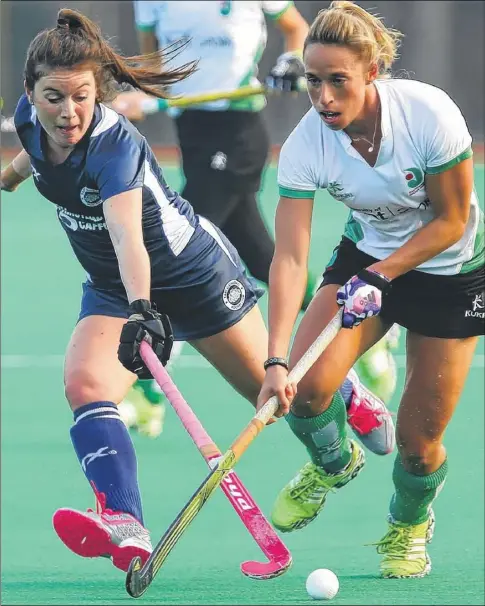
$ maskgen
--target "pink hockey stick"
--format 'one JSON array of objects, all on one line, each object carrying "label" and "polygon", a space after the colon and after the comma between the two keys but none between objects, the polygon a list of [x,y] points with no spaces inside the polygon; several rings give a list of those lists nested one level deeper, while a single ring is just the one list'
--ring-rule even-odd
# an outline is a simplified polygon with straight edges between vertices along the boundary
[{"label": "pink hockey stick", "polygon": [[[292,558],[290,552],[278,536],[234,471],[230,471],[221,484],[222,489],[246,527],[270,562],[245,561],[241,565],[241,570],[243,574],[254,579],[264,580],[276,577],[288,570],[292,563]],[[143,341],[140,346],[140,353],[143,360],[181,420],[185,428],[210,467],[214,465],[222,454],[205,430],[196,416],[147,342]]]}]

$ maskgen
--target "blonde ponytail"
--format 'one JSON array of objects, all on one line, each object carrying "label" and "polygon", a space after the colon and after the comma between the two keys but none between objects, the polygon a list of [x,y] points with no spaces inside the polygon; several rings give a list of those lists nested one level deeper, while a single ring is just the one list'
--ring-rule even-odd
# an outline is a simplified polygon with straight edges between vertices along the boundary
[{"label": "blonde ponytail", "polygon": [[403,34],[397,30],[386,27],[379,17],[370,13],[360,6],[348,0],[340,0],[332,2],[328,8],[320,11],[312,24],[305,43],[305,48],[310,44],[317,43],[347,46],[357,52],[366,61],[377,64],[379,77],[388,77],[391,67],[398,55],[397,51]]}]

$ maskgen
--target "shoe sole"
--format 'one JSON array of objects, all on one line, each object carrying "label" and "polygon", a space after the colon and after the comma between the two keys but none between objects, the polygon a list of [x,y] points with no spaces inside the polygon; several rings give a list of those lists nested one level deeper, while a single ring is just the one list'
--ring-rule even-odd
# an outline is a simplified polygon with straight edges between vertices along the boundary
[{"label": "shoe sole", "polygon": [[282,533],[289,533],[295,530],[297,530],[305,527],[313,521],[318,515],[322,509],[325,503],[325,500],[321,506],[314,515],[313,517],[304,519],[297,522],[290,527],[282,527],[278,525],[273,522],[273,526]]},{"label": "shoe sole", "polygon": [[71,551],[80,556],[89,558],[100,557],[111,558],[114,565],[126,573],[133,558],[139,556],[144,564],[150,555],[148,551],[134,545],[127,545],[120,547],[112,542],[110,533],[93,519],[83,513],[67,509],[60,509],[53,515],[53,526],[60,539]]},{"label": "shoe sole", "polygon": [[390,454],[394,451],[396,442],[395,441],[395,429],[392,421],[390,428],[384,420],[386,435],[385,440],[377,444],[374,442],[372,434],[376,431],[382,430],[381,428],[377,428],[368,434],[364,435],[360,434],[349,424],[354,435],[367,450],[379,456],[384,456]]},{"label": "shoe sole", "polygon": [[[273,526],[282,533],[288,533],[303,528],[312,522],[319,514],[323,508],[326,502],[327,492],[321,505],[312,517],[297,521],[291,526],[281,527],[273,521]],[[347,484],[357,476],[365,465],[365,454],[363,450],[359,448],[359,455],[354,468],[352,472],[346,481],[334,486],[338,489],[341,488]]]},{"label": "shoe sole", "polygon": [[428,575],[431,571],[432,567],[430,558],[428,554],[426,554],[426,562],[424,570],[418,573],[405,575],[389,574],[381,574],[381,578],[390,579],[402,579],[421,578]]}]

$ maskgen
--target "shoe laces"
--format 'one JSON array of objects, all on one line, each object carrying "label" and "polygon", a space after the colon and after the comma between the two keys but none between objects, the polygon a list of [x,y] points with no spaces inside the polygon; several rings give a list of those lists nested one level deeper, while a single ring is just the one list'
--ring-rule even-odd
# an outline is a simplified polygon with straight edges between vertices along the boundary
[{"label": "shoe laces", "polygon": [[89,508],[86,510],[91,513],[95,513],[101,516],[105,514],[111,516],[115,515],[119,515],[123,513],[106,507],[107,497],[105,493],[98,491],[94,483],[95,482],[90,482],[92,487],[95,494],[95,509]]},{"label": "shoe laces", "polygon": [[330,479],[320,473],[315,469],[311,467],[306,467],[300,473],[300,477],[296,486],[289,490],[291,497],[297,500],[303,501],[311,494],[316,491],[317,487],[314,485],[316,484],[327,491],[337,492],[336,491],[332,484]]},{"label": "shoe laces", "polygon": [[394,559],[405,559],[407,551],[411,544],[413,539],[412,532],[412,528],[408,526],[398,526],[393,524],[383,538],[379,542],[366,544],[372,546],[376,546],[378,554],[387,555]]},{"label": "shoe laces", "polygon": [[105,493],[98,491],[94,482],[95,481],[90,481],[93,490],[95,495],[95,509],[89,508],[86,510],[90,513],[96,513],[101,516],[104,513],[112,514],[116,512],[106,507],[107,498]]}]

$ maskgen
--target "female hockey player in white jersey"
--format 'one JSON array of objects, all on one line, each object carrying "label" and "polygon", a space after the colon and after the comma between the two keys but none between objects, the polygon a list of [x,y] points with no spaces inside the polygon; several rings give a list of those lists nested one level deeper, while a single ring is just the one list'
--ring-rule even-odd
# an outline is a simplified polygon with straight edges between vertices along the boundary
[{"label": "female hockey player in white jersey", "polygon": [[[483,224],[473,184],[472,140],[460,110],[444,91],[421,82],[387,77],[396,54],[400,33],[385,27],[382,21],[352,2],[334,2],[313,21],[303,52],[309,95],[313,105],[284,143],[279,162],[278,181],[281,195],[276,216],[276,250],[270,273],[269,356],[283,360],[268,368],[259,403],[276,393],[291,430],[308,449],[311,460],[279,495],[273,510],[273,523],[283,532],[306,526],[322,510],[328,493],[354,478],[362,466],[361,447],[346,436],[345,409],[336,388],[357,359],[396,323],[407,329],[407,358],[406,381],[399,408],[396,435],[398,449],[393,472],[394,492],[390,504],[388,532],[378,544],[382,577],[421,577],[432,568],[426,548],[434,529],[432,503],[446,479],[448,464],[442,438],[462,392],[478,339],[484,328],[483,300],[485,286]],[[286,355],[304,287],[315,190],[323,188],[351,209],[342,239],[325,270],[322,285],[299,325],[290,355],[290,369],[333,316],[343,305],[343,329],[300,384],[291,408],[284,392],[287,381]]]}]

